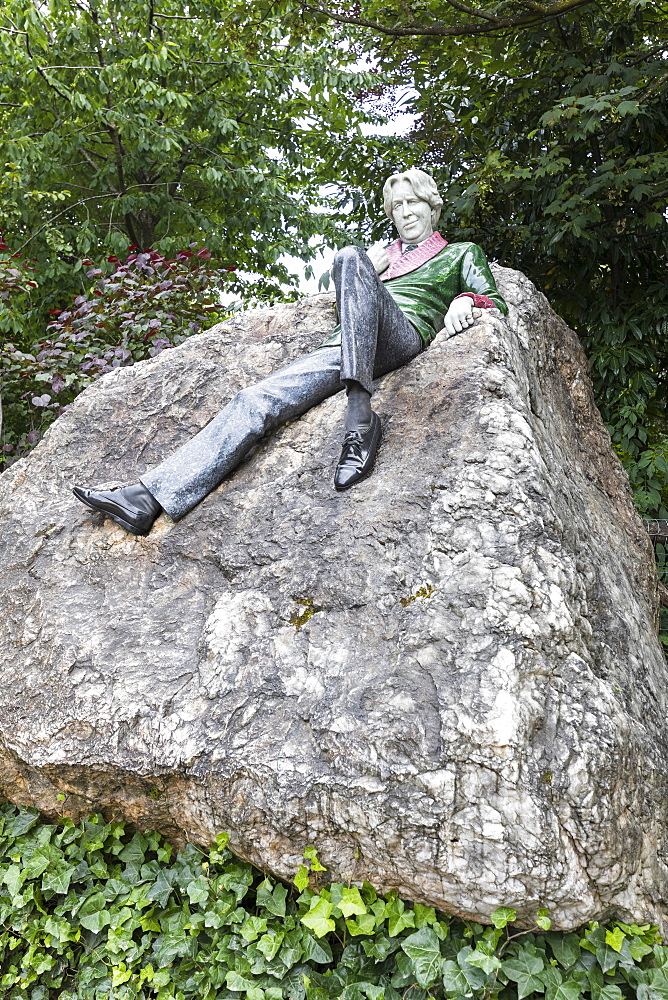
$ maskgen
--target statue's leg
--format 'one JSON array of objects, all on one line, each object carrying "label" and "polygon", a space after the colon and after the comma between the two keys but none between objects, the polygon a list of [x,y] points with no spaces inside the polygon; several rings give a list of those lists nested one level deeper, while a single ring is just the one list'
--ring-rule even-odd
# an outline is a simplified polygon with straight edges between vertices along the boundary
[{"label": "statue's leg", "polygon": [[372,470],[381,435],[381,421],[371,409],[372,381],[379,376],[404,365],[419,353],[422,347],[420,335],[402,312],[380,280],[367,253],[358,247],[347,247],[336,255],[333,266],[342,343],[341,378],[346,385],[348,400],[346,415],[346,428],[341,455],[335,474],[334,483],[337,490],[347,489],[366,477]]},{"label": "statue's leg", "polygon": [[333,273],[337,296],[337,306],[341,327],[342,353],[341,376],[348,389],[349,401],[359,399],[359,389],[363,390],[368,404],[373,391],[372,383],[373,379],[406,363],[418,354],[422,346],[421,338],[379,279],[368,255],[359,247],[348,247],[338,252],[334,260]]},{"label": "statue's leg", "polygon": [[301,414],[323,400],[344,388],[340,377],[341,355],[338,347],[317,350],[280,369],[261,381],[242,390],[194,437],[179,448],[168,458],[142,475],[140,481],[174,521],[179,520],[223,480],[263,435],[285,421]]}]

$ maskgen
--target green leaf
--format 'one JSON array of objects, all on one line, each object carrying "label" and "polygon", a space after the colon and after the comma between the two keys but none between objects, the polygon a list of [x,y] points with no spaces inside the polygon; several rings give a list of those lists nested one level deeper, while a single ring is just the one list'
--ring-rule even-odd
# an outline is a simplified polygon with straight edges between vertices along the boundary
[{"label": "green leaf", "polygon": [[512,923],[516,920],[516,912],[514,909],[506,907],[498,907],[491,915],[491,920],[494,926],[499,929],[504,928],[507,924]]},{"label": "green leaf", "polygon": [[285,937],[284,931],[271,930],[261,936],[257,944],[258,948],[268,961],[272,960],[278,952]]},{"label": "green leaf", "polygon": [[393,896],[385,903],[385,915],[388,921],[388,931],[391,936],[396,936],[406,929],[414,927],[415,921],[415,916],[413,910],[406,910],[404,902]]},{"label": "green leaf", "polygon": [[192,904],[206,903],[210,895],[209,883],[203,876],[199,876],[198,878],[190,882],[187,886],[187,892]]},{"label": "green leaf", "polygon": [[565,982],[548,987],[545,994],[546,1000],[578,1000],[582,993],[583,989],[580,983],[572,979],[565,980]]},{"label": "green leaf", "polygon": [[544,969],[544,964],[541,958],[522,949],[517,957],[502,961],[502,969],[504,974],[517,984],[518,1000],[519,1000],[533,992],[543,992],[544,986],[538,974]]},{"label": "green leaf", "polygon": [[612,931],[607,931],[605,935],[605,943],[617,953],[621,952],[623,944],[626,939],[626,936],[620,927],[616,926]]},{"label": "green leaf", "polygon": [[350,919],[346,920],[346,926],[349,932],[353,935],[370,935],[374,933],[376,922],[374,915],[370,913],[360,915],[355,919]]},{"label": "green leaf", "polygon": [[336,904],[346,918],[355,915],[359,915],[366,914],[366,908],[359,891],[356,887],[352,887],[343,889],[341,897]]},{"label": "green leaf", "polygon": [[599,994],[598,1000],[623,1000],[624,995],[619,986],[612,984],[606,984],[601,990]]},{"label": "green leaf", "polygon": [[332,961],[332,951],[327,941],[316,941],[311,934],[306,933],[303,939],[304,954],[303,956],[305,960],[323,964],[328,963]]},{"label": "green leaf", "polygon": [[309,869],[302,865],[298,869],[293,881],[296,887],[301,891],[305,890],[309,884]]},{"label": "green leaf", "polygon": [[310,910],[300,918],[301,922],[311,930],[312,930],[317,937],[321,937],[335,929],[335,922],[329,918],[334,906],[329,901],[321,897],[314,897],[313,904]]},{"label": "green leaf", "polygon": [[17,896],[22,886],[25,879],[25,871],[18,865],[14,864],[9,866],[3,876],[3,883],[7,885],[12,897]]},{"label": "green leaf", "polygon": [[68,892],[74,866],[64,861],[60,861],[53,866],[51,870],[45,872],[42,879],[42,887],[43,891],[50,891],[64,895]]},{"label": "green leaf", "polygon": [[546,934],[546,938],[556,959],[564,968],[568,968],[575,964],[581,953],[580,940],[577,934],[571,933],[566,935],[554,932]]},{"label": "green leaf", "polygon": [[482,950],[477,949],[470,953],[466,960],[469,965],[479,968],[487,974],[489,974],[501,967],[501,961],[495,954],[489,954]]},{"label": "green leaf", "polygon": [[469,983],[457,963],[451,960],[446,960],[443,964],[443,984],[447,995],[456,997],[465,995],[470,993]]},{"label": "green leaf", "polygon": [[310,869],[313,871],[326,871],[326,868],[321,865],[318,858],[316,848],[312,845],[305,848],[303,855],[304,858],[310,861]]},{"label": "green leaf", "polygon": [[263,907],[273,914],[280,917],[284,917],[286,912],[286,906],[287,890],[283,884],[279,883],[272,887],[272,883],[266,878],[258,887],[257,892],[257,901],[258,905]]},{"label": "green leaf", "polygon": [[420,986],[426,988],[432,985],[442,973],[443,961],[440,952],[440,940],[431,928],[424,927],[417,931],[401,941],[401,948],[411,960],[415,973],[416,980]]},{"label": "green leaf", "polygon": [[158,875],[154,883],[146,890],[146,898],[150,901],[156,901],[161,907],[165,907],[172,891],[172,887],[167,880],[165,873],[161,870]]},{"label": "green leaf", "polygon": [[245,921],[241,929],[241,935],[246,942],[250,943],[256,940],[260,935],[266,931],[267,927],[267,919],[259,917],[255,915],[249,915]]},{"label": "green leaf", "polygon": [[244,977],[235,971],[230,970],[226,973],[225,982],[228,989],[239,992],[249,990],[253,988],[255,984],[250,980]]}]

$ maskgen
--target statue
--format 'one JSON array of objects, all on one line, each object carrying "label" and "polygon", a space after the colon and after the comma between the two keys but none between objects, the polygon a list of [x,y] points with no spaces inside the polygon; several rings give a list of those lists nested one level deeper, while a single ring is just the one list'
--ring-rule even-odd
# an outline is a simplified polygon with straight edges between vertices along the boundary
[{"label": "statue", "polygon": [[393,221],[400,237],[388,247],[373,246],[368,252],[350,245],[336,254],[332,268],[339,322],[332,336],[320,347],[237,394],[196,436],[141,476],[138,483],[108,490],[74,487],[75,497],[92,509],[104,514],[133,534],[146,536],[162,510],[176,522],[185,515],[233,470],[259,438],[288,419],[298,416],[328,397],[346,388],[347,400],[343,445],[334,478],[334,488],[340,492],[354,486],[371,473],[381,436],[381,421],[371,406],[373,380],[410,362],[442,330],[451,337],[472,325],[474,308],[497,308],[507,315],[507,306],[497,289],[482,249],[473,243],[449,244],[435,229],[443,205],[434,180],[422,170],[413,169],[389,177],[383,190],[385,212]]}]

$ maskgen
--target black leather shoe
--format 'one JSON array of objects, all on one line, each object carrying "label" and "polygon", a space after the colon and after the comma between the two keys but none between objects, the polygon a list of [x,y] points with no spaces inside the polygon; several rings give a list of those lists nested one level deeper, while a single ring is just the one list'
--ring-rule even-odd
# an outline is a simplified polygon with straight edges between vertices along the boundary
[{"label": "black leather shoe", "polygon": [[161,505],[141,483],[118,487],[107,490],[98,490],[76,487],[72,488],[75,497],[88,507],[109,517],[130,533],[141,536],[147,536],[154,522],[162,511]]},{"label": "black leather shoe", "polygon": [[366,478],[372,471],[381,436],[381,422],[376,413],[372,411],[372,418],[368,429],[348,431],[345,435],[341,454],[335,473],[334,486],[338,492],[346,489]]}]

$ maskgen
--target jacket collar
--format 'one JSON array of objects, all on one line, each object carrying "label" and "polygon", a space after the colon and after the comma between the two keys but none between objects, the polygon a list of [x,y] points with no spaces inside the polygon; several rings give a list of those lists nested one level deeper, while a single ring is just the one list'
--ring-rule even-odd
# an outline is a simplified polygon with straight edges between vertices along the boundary
[{"label": "jacket collar", "polygon": [[387,252],[389,260],[389,267],[380,276],[381,280],[386,281],[416,270],[439,253],[447,246],[447,242],[438,232],[434,232],[431,236],[420,244],[413,250],[402,254],[402,243],[399,238],[387,248]]}]

